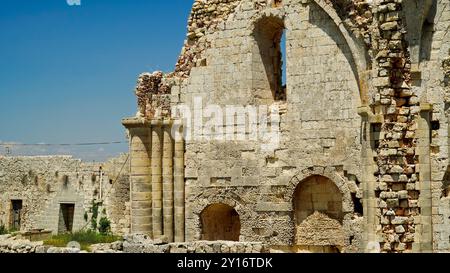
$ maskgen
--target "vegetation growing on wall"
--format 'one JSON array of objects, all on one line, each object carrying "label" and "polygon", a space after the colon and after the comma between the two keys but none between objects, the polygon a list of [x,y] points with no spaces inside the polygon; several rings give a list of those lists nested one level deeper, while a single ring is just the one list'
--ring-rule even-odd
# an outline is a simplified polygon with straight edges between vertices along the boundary
[{"label": "vegetation growing on wall", "polygon": [[[100,207],[102,206],[102,202],[96,202],[94,199],[92,202],[92,206],[90,211],[92,214],[92,216],[90,220],[91,226],[91,230],[95,232],[99,231],[98,232],[103,235],[106,235],[111,233],[111,221],[107,218],[106,213],[106,209],[102,209],[101,215],[99,212]],[[88,221],[88,216],[86,212],[85,215],[85,220]],[[99,216],[101,216],[100,218],[99,220]]]}]

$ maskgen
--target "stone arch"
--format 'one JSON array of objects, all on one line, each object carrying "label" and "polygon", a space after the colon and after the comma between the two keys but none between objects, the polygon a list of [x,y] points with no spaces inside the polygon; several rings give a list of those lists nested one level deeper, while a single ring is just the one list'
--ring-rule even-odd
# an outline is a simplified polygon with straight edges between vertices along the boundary
[{"label": "stone arch", "polygon": [[317,167],[317,166],[302,170],[296,175],[292,178],[288,184],[286,191],[286,196],[291,199],[287,201],[293,202],[292,201],[295,191],[300,184],[310,177],[317,176],[321,176],[327,178],[334,183],[339,190],[342,195],[342,211],[344,214],[348,213],[353,212],[354,206],[351,195],[351,192],[346,183],[345,179],[336,173],[335,169],[330,167]]},{"label": "stone arch", "polygon": [[189,205],[187,209],[192,216],[187,220],[194,229],[194,233],[188,234],[189,240],[202,240],[202,233],[201,213],[209,206],[215,204],[222,204],[234,209],[239,216],[240,226],[240,235],[239,240],[244,241],[251,240],[252,228],[252,223],[255,218],[255,212],[251,209],[250,205],[240,198],[238,194],[228,191],[225,189],[207,189],[200,195],[195,197],[190,201],[188,201]]},{"label": "stone arch", "polygon": [[[330,18],[344,38],[346,44],[349,48],[352,56],[351,65],[356,78],[359,91],[360,100],[362,105],[367,105],[369,101],[368,91],[369,93],[370,67],[370,58],[364,41],[362,37],[357,37],[345,27],[344,23],[332,5],[324,0],[309,0],[320,7]],[[287,30],[291,29],[292,24],[286,16],[286,13],[283,7],[275,8],[270,7],[258,13],[255,17],[251,19],[248,29],[249,34],[253,34],[256,30],[257,22],[266,18],[273,18],[284,22],[284,28]]]},{"label": "stone arch", "polygon": [[349,32],[345,26],[342,20],[336,11],[331,4],[324,0],[311,0],[315,3],[320,7],[321,7],[324,12],[328,14],[343,36],[347,44],[350,49],[353,60],[352,60],[355,66],[355,76],[358,81],[359,92],[362,105],[367,105],[369,101],[368,93],[369,89],[369,85],[368,85],[370,74],[370,59],[364,42],[361,37],[357,37]]},{"label": "stone arch", "polygon": [[288,186],[287,191],[293,205],[292,215],[293,221],[293,245],[301,251],[322,252],[340,252],[348,245],[349,239],[348,231],[344,227],[349,225],[349,215],[353,210],[353,204],[350,192],[343,178],[338,175],[333,168],[316,167],[312,167],[299,172],[290,182]]},{"label": "stone arch", "polygon": [[208,205],[200,214],[202,232],[201,233],[201,240],[214,241],[222,240],[229,241],[239,241],[240,235],[241,224],[239,215],[236,210],[232,207],[228,205],[221,203],[213,203],[215,204]]},{"label": "stone arch", "polygon": [[294,192],[293,201],[294,217],[297,224],[299,224],[309,217],[312,214],[317,211],[326,214],[331,218],[343,222],[342,201],[342,194],[334,183],[329,179],[323,176],[314,175],[307,178],[299,184]]}]

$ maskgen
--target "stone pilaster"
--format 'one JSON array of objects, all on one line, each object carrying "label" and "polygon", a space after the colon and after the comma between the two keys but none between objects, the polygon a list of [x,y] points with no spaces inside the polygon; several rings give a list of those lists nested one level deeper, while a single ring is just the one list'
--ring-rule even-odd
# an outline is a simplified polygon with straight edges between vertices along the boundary
[{"label": "stone pilaster", "polygon": [[152,183],[152,206],[153,228],[153,234],[154,238],[159,238],[163,233],[163,226],[162,203],[162,149],[163,143],[162,124],[160,120],[153,120],[151,128],[152,139],[151,146],[152,146],[151,153],[151,170],[152,174],[151,179]]},{"label": "stone pilaster", "polygon": [[174,208],[175,218],[174,216],[175,224],[175,242],[185,242],[185,180],[184,173],[185,169],[184,158],[185,145],[182,136],[175,137],[174,154]]},{"label": "stone pilaster", "polygon": [[416,154],[418,155],[419,159],[418,171],[420,184],[419,185],[420,196],[418,201],[421,209],[420,218],[417,222],[417,226],[418,232],[415,234],[417,239],[413,246],[415,252],[433,252],[432,209],[431,173],[430,151],[431,137],[431,132],[430,123],[432,108],[430,104],[426,103],[420,103],[420,115],[418,119],[418,129],[416,135],[418,141]]},{"label": "stone pilaster", "polygon": [[378,203],[375,193],[376,185],[377,183],[374,174],[376,169],[376,165],[374,161],[374,154],[372,148],[379,139],[379,133],[373,130],[379,120],[377,120],[377,116],[373,115],[372,110],[367,106],[358,107],[358,114],[361,116],[363,125],[362,128],[362,162],[363,170],[362,168],[363,188],[363,204],[365,219],[363,243],[363,252],[379,252],[379,240],[377,234],[378,217],[376,212]]},{"label": "stone pilaster", "polygon": [[174,146],[173,139],[171,135],[171,121],[164,121],[163,134],[163,154],[162,161],[163,193],[163,215],[164,223],[163,227],[164,231],[164,235],[168,238],[169,242],[174,242],[174,201],[173,160],[173,154]]}]

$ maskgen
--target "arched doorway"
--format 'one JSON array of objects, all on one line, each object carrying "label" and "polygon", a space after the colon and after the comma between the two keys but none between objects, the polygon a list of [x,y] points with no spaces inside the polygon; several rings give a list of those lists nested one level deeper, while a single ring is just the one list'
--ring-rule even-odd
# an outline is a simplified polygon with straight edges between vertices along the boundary
[{"label": "arched doorway", "polygon": [[294,193],[293,201],[295,225],[295,235],[294,242],[298,249],[313,252],[340,252],[339,250],[344,244],[344,233],[342,228],[343,214],[342,201],[343,197],[337,186],[328,178],[321,176],[312,176],[301,182],[297,187]]},{"label": "arched doorway", "polygon": [[200,215],[201,224],[202,228],[201,240],[214,241],[220,240],[231,241],[239,241],[241,227],[239,214],[237,212],[233,207],[224,204],[219,203],[210,205],[203,210]]}]

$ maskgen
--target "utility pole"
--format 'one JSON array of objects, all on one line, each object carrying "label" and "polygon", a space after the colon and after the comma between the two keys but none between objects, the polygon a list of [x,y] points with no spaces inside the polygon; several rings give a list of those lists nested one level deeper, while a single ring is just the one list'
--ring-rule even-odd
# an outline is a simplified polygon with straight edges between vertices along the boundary
[{"label": "utility pole", "polygon": [[102,166],[99,167],[99,168],[100,184],[99,182],[100,186],[100,190],[99,188],[100,192],[99,196],[101,203],[103,200],[102,201],[103,181],[103,173]]}]

